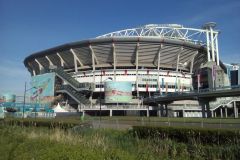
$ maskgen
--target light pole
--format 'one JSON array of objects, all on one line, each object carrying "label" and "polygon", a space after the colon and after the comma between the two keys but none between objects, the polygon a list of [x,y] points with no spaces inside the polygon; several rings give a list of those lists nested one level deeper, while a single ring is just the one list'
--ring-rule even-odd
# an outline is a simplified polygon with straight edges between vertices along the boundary
[{"label": "light pole", "polygon": [[35,88],[37,87],[32,87],[28,89],[26,89],[27,85],[27,82],[25,82],[24,93],[23,105],[23,112],[22,110],[23,115],[22,118],[24,118],[24,113],[25,113],[24,109],[25,110],[26,96],[26,92],[34,88]]}]

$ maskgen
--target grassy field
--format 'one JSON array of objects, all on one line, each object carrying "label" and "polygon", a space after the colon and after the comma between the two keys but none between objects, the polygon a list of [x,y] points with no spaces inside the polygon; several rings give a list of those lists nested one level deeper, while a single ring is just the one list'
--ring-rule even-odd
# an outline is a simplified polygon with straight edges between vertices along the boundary
[{"label": "grassy field", "polygon": [[63,130],[59,128],[50,129],[46,127],[21,127],[21,126],[1,124],[0,127],[0,159],[3,160],[9,159],[16,160],[38,160],[45,159],[68,160],[72,159],[93,160],[147,160],[170,159],[239,159],[240,152],[240,148],[239,144],[217,145],[216,144],[206,145],[199,143],[193,138],[190,143],[182,143],[167,138],[165,139],[161,139],[157,137],[144,139],[141,139],[136,136],[132,132],[127,130],[123,131],[107,129],[102,129],[80,128],[74,127],[71,129]]}]

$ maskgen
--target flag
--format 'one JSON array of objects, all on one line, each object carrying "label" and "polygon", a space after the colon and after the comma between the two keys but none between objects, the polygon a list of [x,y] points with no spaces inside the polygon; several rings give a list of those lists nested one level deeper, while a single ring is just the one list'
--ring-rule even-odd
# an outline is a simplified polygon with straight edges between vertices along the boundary
[{"label": "flag", "polygon": [[182,70],[181,72],[182,74],[185,79],[185,74]]},{"label": "flag", "polygon": [[164,78],[162,78],[162,92],[164,89]]},{"label": "flag", "polygon": [[148,92],[148,86],[149,88],[147,81],[146,83],[146,92]]},{"label": "flag", "polygon": [[181,80],[179,78],[177,84],[178,92],[180,92]]},{"label": "flag", "polygon": [[105,69],[104,71],[103,69],[101,74],[104,76],[105,76]]},{"label": "flag", "polygon": [[201,86],[200,82],[201,78],[200,80],[200,74],[197,75],[198,88],[202,87]]},{"label": "flag", "polygon": [[126,73],[123,74],[127,75],[127,70],[123,71]]},{"label": "flag", "polygon": [[147,70],[147,76],[149,74],[149,70]]},{"label": "flag", "polygon": [[168,82],[166,82],[166,95],[168,92]]},{"label": "flag", "polygon": [[170,71],[167,71],[167,76],[169,76]]}]

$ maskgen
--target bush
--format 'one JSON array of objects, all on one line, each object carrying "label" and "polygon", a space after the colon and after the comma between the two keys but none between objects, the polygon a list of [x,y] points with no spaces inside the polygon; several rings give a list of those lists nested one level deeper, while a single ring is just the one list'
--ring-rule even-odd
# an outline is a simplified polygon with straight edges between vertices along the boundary
[{"label": "bush", "polygon": [[196,128],[176,127],[162,127],[142,126],[134,126],[133,129],[132,133],[138,137],[139,138],[156,138],[165,139],[165,138],[174,140],[178,142],[191,143],[195,142],[205,144],[239,144],[240,140],[240,130],[219,129],[210,129]]},{"label": "bush", "polygon": [[8,126],[12,126],[17,125],[17,126],[34,127],[43,127],[54,128],[58,128],[66,130],[66,129],[73,128],[75,126],[79,126],[81,128],[86,127],[88,128],[92,126],[88,123],[84,123],[79,120],[80,121],[63,121],[52,119],[53,120],[49,119],[4,119],[1,123],[4,125]]}]

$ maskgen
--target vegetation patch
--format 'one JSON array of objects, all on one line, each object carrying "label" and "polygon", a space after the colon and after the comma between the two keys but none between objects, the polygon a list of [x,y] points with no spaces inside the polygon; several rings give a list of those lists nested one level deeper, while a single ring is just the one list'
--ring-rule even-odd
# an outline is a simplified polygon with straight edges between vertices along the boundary
[{"label": "vegetation patch", "polygon": [[240,140],[240,130],[220,129],[214,129],[198,128],[178,127],[167,127],[163,126],[159,127],[151,126],[134,126],[132,132],[139,138],[151,138],[170,139],[179,142],[187,143],[191,143],[192,141],[203,144],[219,144],[217,145],[224,144],[239,144]]}]

